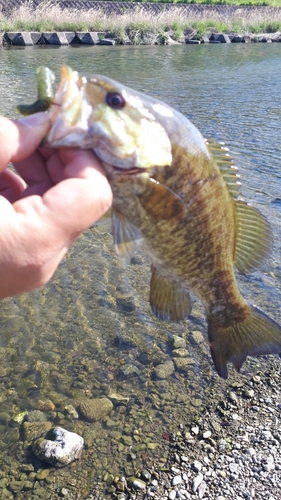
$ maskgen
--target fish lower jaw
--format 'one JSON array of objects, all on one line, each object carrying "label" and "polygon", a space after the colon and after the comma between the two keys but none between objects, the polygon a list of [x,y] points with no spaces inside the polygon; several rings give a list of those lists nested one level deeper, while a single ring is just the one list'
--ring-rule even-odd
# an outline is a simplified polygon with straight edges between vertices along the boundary
[{"label": "fish lower jaw", "polygon": [[84,128],[75,128],[75,130],[71,127],[66,127],[65,124],[59,121],[55,123],[49,132],[44,142],[44,146],[55,147],[71,147],[86,148],[84,141],[87,130]]},{"label": "fish lower jaw", "polygon": [[113,171],[116,175],[120,174],[127,175],[132,175],[147,174],[147,170],[145,168],[133,167],[124,168],[112,165],[112,169]]}]

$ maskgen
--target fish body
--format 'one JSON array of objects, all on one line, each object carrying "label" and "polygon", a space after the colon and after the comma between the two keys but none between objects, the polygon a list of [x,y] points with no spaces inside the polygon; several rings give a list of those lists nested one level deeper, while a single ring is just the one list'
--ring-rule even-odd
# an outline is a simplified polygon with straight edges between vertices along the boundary
[{"label": "fish body", "polygon": [[152,262],[150,302],[153,311],[159,319],[177,321],[189,315],[192,306],[190,292],[196,295],[205,307],[208,323],[208,334],[213,361],[220,376],[228,378],[227,364],[232,361],[238,372],[247,356],[281,352],[281,327],[256,307],[248,304],[239,292],[235,276],[234,266],[244,273],[254,270],[271,254],[272,236],[269,224],[259,212],[241,199],[237,170],[227,152],[223,147],[205,139],[188,119],[168,105],[100,75],[84,76],[63,66],[61,81],[50,109],[53,124],[44,143],[51,147],[77,147],[93,149],[101,161],[113,192],[113,234],[116,250],[120,256],[128,258],[141,246]]}]

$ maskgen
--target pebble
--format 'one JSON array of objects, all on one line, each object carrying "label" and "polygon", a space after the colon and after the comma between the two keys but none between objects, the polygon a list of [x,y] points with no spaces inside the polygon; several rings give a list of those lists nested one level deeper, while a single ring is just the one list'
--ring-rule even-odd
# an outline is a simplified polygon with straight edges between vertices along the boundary
[{"label": "pebble", "polygon": [[229,469],[231,473],[236,473],[238,469],[238,464],[236,463],[230,463],[229,465]]},{"label": "pebble", "polygon": [[178,476],[174,476],[174,478],[172,480],[172,484],[173,486],[181,484],[183,481],[182,477],[179,474]]},{"label": "pebble", "polygon": [[127,483],[129,487],[132,487],[137,490],[144,490],[146,487],[146,483],[142,480],[133,476],[132,476],[128,478],[127,479]]},{"label": "pebble", "polygon": [[203,439],[207,439],[211,437],[212,434],[210,430],[208,430],[204,432],[203,435]]},{"label": "pebble", "polygon": [[192,487],[192,491],[195,492],[196,492],[200,484],[202,483],[203,479],[203,475],[204,474],[200,473],[193,479]]},{"label": "pebble", "polygon": [[196,462],[195,460],[192,464],[192,468],[196,471],[194,472],[200,472],[202,468],[202,466],[201,462],[200,462],[196,460]]},{"label": "pebble", "polygon": [[169,493],[168,498],[170,500],[175,500],[176,498],[177,492],[175,490],[171,490]]},{"label": "pebble", "polygon": [[37,480],[42,480],[49,476],[50,472],[50,469],[43,469],[39,471],[38,471],[35,477],[36,477]]}]

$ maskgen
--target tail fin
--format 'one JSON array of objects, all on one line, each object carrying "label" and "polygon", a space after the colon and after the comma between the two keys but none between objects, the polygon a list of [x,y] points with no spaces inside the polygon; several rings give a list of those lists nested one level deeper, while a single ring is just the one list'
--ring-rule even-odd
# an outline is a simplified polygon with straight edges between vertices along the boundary
[{"label": "tail fin", "polygon": [[276,354],[281,353],[281,326],[270,318],[255,306],[248,305],[247,316],[245,320],[239,323],[226,327],[217,326],[214,318],[210,317],[208,324],[208,333],[212,358],[216,369],[218,373],[222,378],[227,379],[228,376],[227,363],[232,362],[238,373],[247,356],[255,356],[269,354]]}]

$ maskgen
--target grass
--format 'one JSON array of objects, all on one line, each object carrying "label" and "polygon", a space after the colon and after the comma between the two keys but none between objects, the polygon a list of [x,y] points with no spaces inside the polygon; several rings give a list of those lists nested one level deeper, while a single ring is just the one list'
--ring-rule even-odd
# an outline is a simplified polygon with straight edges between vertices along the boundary
[{"label": "grass", "polygon": [[155,44],[166,43],[169,37],[175,40],[179,40],[184,36],[191,35],[199,37],[208,32],[262,33],[269,33],[281,31],[281,10],[277,9],[268,19],[263,16],[258,9],[253,9],[246,17],[242,18],[234,14],[230,16],[226,13],[220,13],[214,9],[211,13],[207,11],[199,13],[191,17],[182,10],[178,12],[162,9],[160,13],[150,12],[144,10],[141,5],[133,11],[124,9],[123,13],[118,15],[109,15],[98,9],[85,10],[79,9],[69,9],[63,10],[58,6],[44,1],[35,10],[31,2],[27,2],[12,12],[10,16],[6,16],[0,13],[0,32],[11,31],[103,31],[116,39],[118,43],[126,43],[137,44],[142,43]]}]

